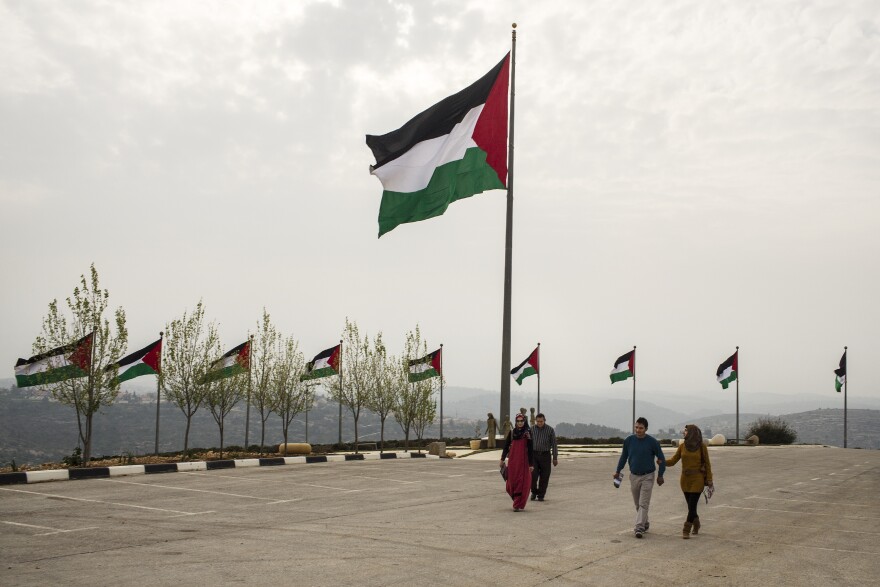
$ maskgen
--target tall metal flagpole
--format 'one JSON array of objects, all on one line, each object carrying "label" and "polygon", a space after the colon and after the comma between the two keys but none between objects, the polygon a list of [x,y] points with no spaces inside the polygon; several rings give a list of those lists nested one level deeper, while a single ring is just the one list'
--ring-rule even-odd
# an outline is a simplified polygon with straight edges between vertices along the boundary
[{"label": "tall metal flagpole", "polygon": [[537,359],[538,363],[537,382],[537,412],[541,414],[540,401],[540,391],[541,371],[540,364],[541,366],[540,355],[540,341],[537,344]]},{"label": "tall metal flagpole", "polygon": [[245,438],[244,449],[246,453],[248,449],[249,433],[249,414],[251,401],[252,387],[252,379],[250,365],[253,349],[253,335],[249,335],[248,356],[248,389],[246,407]]},{"label": "tall metal flagpole", "polygon": [[[845,374],[844,379],[844,440],[843,447],[847,449],[847,385],[849,377],[848,374],[848,365],[847,365]],[[846,356],[847,352],[847,346],[844,346],[845,352],[844,351],[845,360],[847,360]]]},{"label": "tall metal flagpole", "polygon": [[501,378],[501,405],[500,416],[503,423],[510,416],[510,376],[511,306],[512,264],[512,239],[514,150],[514,118],[516,23],[512,23],[512,46],[510,60],[509,127],[508,132],[508,170],[506,220],[505,260],[503,316],[502,353]]},{"label": "tall metal flagpole", "polygon": [[637,369],[636,362],[636,344],[633,347],[633,402],[632,411],[631,430],[634,430],[634,426],[636,418],[636,373]]},{"label": "tall metal flagpole", "polygon": [[[162,354],[160,350],[159,370],[159,374],[157,374],[157,391],[156,414],[155,444],[155,448],[154,452],[155,456],[159,456],[159,441],[160,419],[161,382],[161,358]],[[165,332],[160,331],[160,346]]]},{"label": "tall metal flagpole", "polygon": [[338,445],[342,446],[342,401],[341,401],[343,390],[343,379],[342,358],[343,360],[342,351],[342,339],[340,339],[339,344],[340,347],[339,352],[339,394],[340,399],[339,403],[338,424]]},{"label": "tall metal flagpole", "polygon": [[738,355],[739,346],[736,346],[736,413],[736,444],[739,444],[740,435],[739,428],[739,389],[740,375]]},{"label": "tall metal flagpole", "polygon": [[440,441],[443,441],[443,351],[443,345],[441,342],[440,347],[440,413]]}]

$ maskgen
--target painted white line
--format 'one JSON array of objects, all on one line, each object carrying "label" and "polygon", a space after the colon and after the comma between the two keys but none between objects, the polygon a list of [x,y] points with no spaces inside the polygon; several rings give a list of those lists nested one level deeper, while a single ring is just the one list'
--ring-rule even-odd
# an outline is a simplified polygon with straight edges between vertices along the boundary
[{"label": "painted white line", "polygon": [[203,514],[208,513],[214,513],[214,511],[198,512],[183,512],[175,510],[128,504],[91,499],[82,498],[78,498],[60,495],[23,490],[11,489],[0,487],[0,490],[26,494],[37,495],[45,497],[49,497],[66,500],[92,503],[96,503],[115,506],[154,511],[158,511],[182,515],[186,516]]},{"label": "painted white line", "polygon": [[714,507],[718,508],[737,509],[742,510],[775,512],[779,513],[796,514],[810,516],[833,516],[844,519],[865,520],[867,519],[880,520],[880,518],[863,516],[844,516],[834,513],[803,512],[801,511],[783,510],[763,508],[754,508],[738,506],[734,506],[725,504],[721,504]]},{"label": "painted white line", "polygon": [[811,481],[816,481],[822,479],[820,478],[812,478]]},{"label": "painted white line", "polygon": [[875,504],[851,503],[830,502],[806,500],[783,498],[766,497],[756,496],[751,496],[745,499],[758,499],[778,501],[783,501],[801,503],[812,503],[826,505],[852,506],[861,507],[874,507]]},{"label": "painted white line", "polygon": [[388,478],[374,477],[359,475],[349,475],[346,477],[355,478],[359,478],[376,480],[383,481],[394,482],[404,484],[414,484],[421,483],[421,481],[408,481],[392,479]]},{"label": "painted white line", "polygon": [[442,473],[438,473],[428,472],[423,471],[418,474],[439,476],[449,478],[458,477],[462,477],[465,475],[463,474],[455,474],[451,475]]},{"label": "painted white line", "polygon": [[144,487],[159,488],[174,490],[195,492],[220,495],[226,496],[264,501],[277,501],[275,499],[238,494],[209,490],[186,488],[171,486],[160,485],[151,483],[125,481],[113,479],[102,479],[102,481],[113,483],[118,483],[142,486]]},{"label": "painted white line", "polygon": [[310,487],[320,488],[325,489],[330,489],[345,492],[359,492],[363,490],[358,489],[350,489],[342,488],[312,484],[306,484],[300,483],[299,485]]},{"label": "painted white line", "polygon": [[744,540],[726,539],[727,541],[745,544],[758,544],[776,546],[785,546],[793,548],[811,549],[831,552],[852,553],[859,554],[876,555],[880,554],[880,552],[863,551],[857,550],[841,549],[813,546],[808,545],[790,544],[775,541],[773,542],[767,542],[751,540]]},{"label": "painted white line", "polygon": [[[880,532],[872,532],[853,530],[845,530],[825,527],[813,526],[798,525],[790,527],[792,528],[814,530],[825,532],[852,533],[864,535],[869,535],[880,536]],[[730,523],[747,524],[751,526],[763,526],[767,527],[778,528],[778,524],[763,524],[749,521],[734,519],[727,519],[723,520],[715,519],[713,523],[723,524],[724,523]],[[679,517],[673,519],[680,519],[680,515]]]},{"label": "painted white line", "polygon": [[37,529],[50,530],[49,532],[46,532],[34,534],[34,536],[47,536],[62,533],[66,533],[89,530],[98,529],[98,527],[90,527],[71,529],[67,530],[35,525],[20,523],[5,521],[1,522],[10,525],[18,526]]}]

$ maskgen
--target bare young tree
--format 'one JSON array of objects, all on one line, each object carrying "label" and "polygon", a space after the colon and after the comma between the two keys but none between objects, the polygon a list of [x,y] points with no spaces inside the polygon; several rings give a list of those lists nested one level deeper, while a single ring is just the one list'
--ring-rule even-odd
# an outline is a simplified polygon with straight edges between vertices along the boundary
[{"label": "bare young tree", "polygon": [[257,332],[251,346],[251,374],[253,384],[248,400],[258,411],[261,423],[260,455],[264,453],[266,422],[272,412],[272,404],[274,396],[272,388],[272,376],[276,362],[278,358],[277,353],[280,336],[276,328],[271,322],[270,316],[264,307],[262,319],[257,326]]},{"label": "bare young tree", "polygon": [[420,452],[425,430],[433,423],[437,412],[437,402],[435,398],[435,394],[439,389],[439,376],[414,383],[415,391],[415,416],[413,422],[413,428],[416,434]]},{"label": "bare young tree", "polygon": [[186,419],[186,429],[184,439],[184,452],[188,451],[188,440],[193,416],[202,404],[209,387],[198,383],[199,379],[206,371],[211,359],[219,353],[219,341],[215,323],[206,323],[204,306],[201,299],[192,314],[184,313],[181,317],[166,324],[166,335],[163,344],[163,370],[159,381],[166,400],[177,406],[183,413]]},{"label": "bare young tree", "polygon": [[373,371],[372,378],[373,382],[366,407],[380,417],[380,452],[384,451],[384,431],[386,419],[394,411],[398,397],[407,387],[407,371],[405,361],[388,353],[380,332],[374,339],[371,366]]},{"label": "bare young tree", "polygon": [[298,414],[308,410],[313,406],[315,397],[313,382],[301,381],[301,376],[305,371],[305,359],[298,347],[298,343],[291,337],[283,340],[279,338],[276,343],[276,360],[273,365],[270,381],[271,409],[281,417],[283,437],[285,448],[284,453],[286,457],[286,445],[288,444],[290,424]]},{"label": "bare young tree", "polygon": [[371,356],[372,352],[368,336],[361,340],[357,324],[346,319],[345,328],[343,336],[341,376],[327,385],[328,391],[333,399],[348,408],[352,414],[354,423],[354,439],[355,451],[357,454],[359,438],[358,425],[361,412],[367,402],[372,384]]},{"label": "bare young tree", "polygon": [[219,379],[209,383],[200,384],[206,388],[203,403],[210,411],[219,428],[220,438],[220,459],[223,455],[224,442],[225,418],[237,403],[246,397],[247,389],[247,374],[240,374],[233,376]]},{"label": "bare young tree", "polygon": [[66,300],[71,315],[69,320],[60,310],[57,299],[50,302],[48,315],[43,319],[42,332],[33,343],[33,350],[35,355],[85,337],[92,333],[92,353],[87,376],[64,380],[44,385],[59,402],[74,406],[76,411],[79,439],[83,447],[83,462],[88,465],[91,455],[93,428],[93,416],[101,407],[111,405],[118,395],[119,387],[114,370],[107,371],[106,366],[119,360],[125,351],[127,344],[126,314],[122,308],[115,309],[115,334],[111,329],[110,321],[103,316],[109,304],[109,291],[100,288],[98,272],[92,263],[89,278],[81,274],[80,284]]},{"label": "bare young tree", "polygon": [[[419,389],[416,383],[406,383],[399,391],[396,403],[393,412],[395,418],[405,435],[405,450],[408,451],[410,434],[413,430],[418,416],[419,406]],[[405,346],[404,363],[407,367],[406,376],[408,380],[408,360],[416,359],[427,354],[427,343],[421,339],[420,329],[417,324],[415,330],[407,333]]]}]

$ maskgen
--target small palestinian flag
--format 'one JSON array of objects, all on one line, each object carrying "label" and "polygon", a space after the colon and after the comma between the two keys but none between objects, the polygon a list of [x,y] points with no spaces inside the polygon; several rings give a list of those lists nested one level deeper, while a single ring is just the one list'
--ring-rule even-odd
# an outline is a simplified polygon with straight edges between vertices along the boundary
[{"label": "small palestinian flag", "polygon": [[619,357],[616,361],[613,369],[610,374],[611,383],[622,381],[634,376],[635,372],[635,349]]},{"label": "small palestinian flag", "polygon": [[716,373],[717,380],[721,385],[723,389],[727,389],[730,383],[737,379],[738,363],[738,351],[737,351],[719,366]]},{"label": "small palestinian flag", "polygon": [[84,337],[72,343],[53,349],[32,357],[26,360],[19,358],[15,366],[16,385],[20,388],[50,384],[70,379],[88,376],[91,363],[92,349],[94,333],[90,333]]},{"label": "small palestinian flag", "polygon": [[110,365],[105,368],[106,371],[117,370],[117,375],[111,383],[115,385],[143,375],[159,375],[161,367],[161,351],[162,339],[160,339]]},{"label": "small palestinian flag", "polygon": [[250,363],[249,352],[250,354],[250,341],[246,341],[227,352],[219,359],[213,362],[199,382],[203,384],[230,377],[247,372],[249,371]]},{"label": "small palestinian flag", "polygon": [[421,358],[415,359],[409,361],[409,373],[408,378],[409,382],[416,382],[435,377],[441,376],[442,368],[442,358],[441,353],[442,349],[437,350],[428,354]]},{"label": "small palestinian flag", "polygon": [[837,392],[840,392],[845,384],[846,380],[846,350],[840,359],[839,368],[834,370],[836,375],[835,386]]},{"label": "small palestinian flag", "polygon": [[301,381],[303,381],[331,376],[339,373],[340,362],[341,344],[325,350],[315,356],[313,360],[307,363],[307,368],[306,373],[301,376]]},{"label": "small palestinian flag", "polygon": [[490,71],[472,85],[443,100],[411,119],[400,128],[381,136],[367,135],[366,142],[377,162],[369,169],[383,184],[383,193],[378,217],[380,237],[400,224],[420,221],[444,214],[450,203],[489,190],[507,188],[509,53]]},{"label": "small palestinian flag", "polygon": [[527,377],[539,374],[539,352],[537,347],[519,366],[511,370],[511,376],[514,378],[518,385],[522,385],[522,381]]}]

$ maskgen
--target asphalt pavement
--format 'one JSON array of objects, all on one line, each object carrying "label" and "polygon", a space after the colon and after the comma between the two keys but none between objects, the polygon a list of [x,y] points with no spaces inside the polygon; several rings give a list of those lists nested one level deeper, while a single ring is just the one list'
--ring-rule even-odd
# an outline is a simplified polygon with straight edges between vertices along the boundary
[{"label": "asphalt pavement", "polygon": [[496,465],[499,451],[452,459],[395,459],[227,469],[0,486],[0,584],[7,587],[22,585],[494,585],[805,585],[871,585],[880,573],[880,452],[812,446],[772,447],[725,447],[710,447],[716,491],[709,503],[700,503],[701,535],[686,541],[680,538],[686,507],[678,482],[678,466],[670,470],[664,487],[655,487],[650,514],[651,528],[643,540],[633,538],[634,507],[626,483],[616,490],[610,480],[618,458],[614,452],[564,454],[551,477],[547,499],[514,514]]}]

